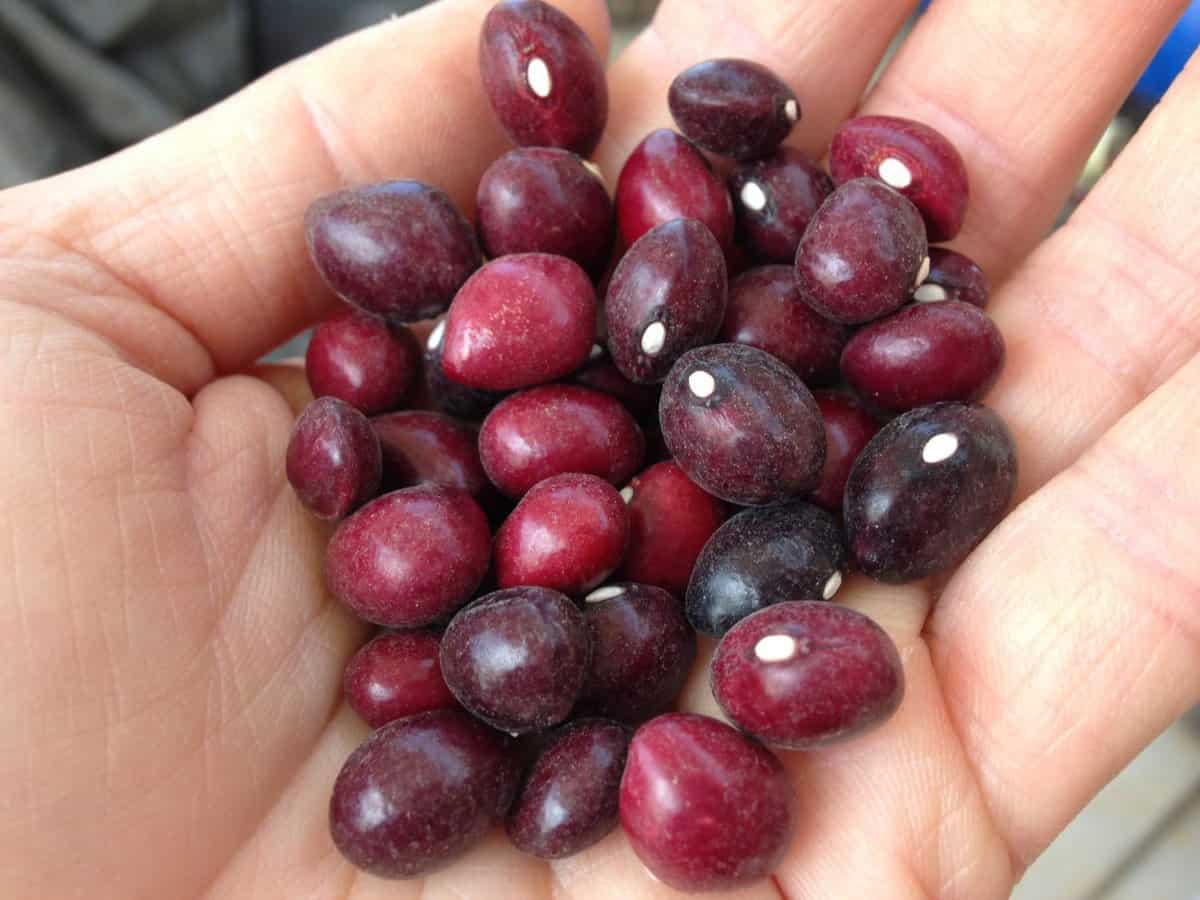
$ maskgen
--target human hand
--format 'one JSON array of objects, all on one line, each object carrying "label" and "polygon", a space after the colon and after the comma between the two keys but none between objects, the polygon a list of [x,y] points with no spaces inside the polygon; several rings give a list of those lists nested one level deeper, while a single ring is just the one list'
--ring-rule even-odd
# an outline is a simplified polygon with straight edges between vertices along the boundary
[{"label": "human hand", "polygon": [[[309,201],[344,184],[404,176],[438,184],[469,210],[479,174],[506,145],[479,88],[474,42],[489,0],[449,0],[358,34],[283,69],[206,114],[97,165],[0,194],[0,502],[3,506],[0,681],[8,690],[0,715],[0,865],[10,898],[271,897],[651,898],[674,894],[648,877],[618,832],[579,856],[550,865],[521,856],[497,837],[422,882],[387,883],[356,875],[332,848],[325,823],[329,789],[340,763],[366,731],[340,701],[340,671],[365,632],[325,595],[319,570],[326,531],[301,508],[281,474],[286,437],[306,390],[299,369],[253,365],[260,355],[336,306],[305,257],[301,219]],[[849,582],[838,599],[868,613],[889,630],[905,658],[907,698],[888,725],[848,745],[784,757],[799,794],[799,833],[776,877],[739,891],[737,897],[1003,897],[1048,842],[1135,753],[1200,696],[1200,477],[1197,473],[1200,318],[1200,69],[1194,64],[1066,227],[1042,240],[1096,138],[1184,4],[1181,0],[959,0],[934,4],[864,105],[866,110],[915,117],[944,132],[964,153],[974,192],[961,246],[999,283],[991,309],[1009,344],[1008,369],[988,399],[1012,425],[1021,454],[1020,505],[940,590]],[[611,68],[611,126],[596,158],[610,179],[645,132],[668,123],[665,88],[678,70],[713,55],[750,57],[770,65],[795,87],[805,111],[793,140],[815,157],[856,106],[874,66],[913,2],[666,0],[656,21]],[[559,0],[604,52],[608,29],[600,0]],[[714,711],[700,666],[683,705]]]}]

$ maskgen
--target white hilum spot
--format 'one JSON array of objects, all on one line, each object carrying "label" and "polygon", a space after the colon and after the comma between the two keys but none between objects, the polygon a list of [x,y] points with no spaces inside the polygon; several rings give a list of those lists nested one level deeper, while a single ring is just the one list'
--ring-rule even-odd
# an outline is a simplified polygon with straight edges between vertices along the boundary
[{"label": "white hilum spot", "polygon": [[604,349],[598,344],[593,344],[589,354],[589,359],[594,361],[600,358],[604,355]]},{"label": "white hilum spot", "polygon": [[925,256],[922,262],[914,284],[914,289],[920,287],[925,281],[929,274],[931,266],[931,262],[929,257]]},{"label": "white hilum spot", "polygon": [[841,586],[843,581],[843,577],[841,571],[835,571],[829,578],[823,588],[822,594],[823,600],[831,600],[837,593]]},{"label": "white hilum spot", "polygon": [[628,504],[632,501],[634,494],[634,489],[630,486],[626,486],[619,492],[624,502]]},{"label": "white hilum spot", "polygon": [[642,333],[640,344],[643,352],[650,355],[654,355],[660,352],[664,346],[666,334],[666,327],[660,322],[656,321],[649,324]]},{"label": "white hilum spot", "polygon": [[705,399],[712,395],[715,390],[716,385],[715,380],[709,372],[702,370],[696,370],[691,373],[688,378],[688,385],[691,392],[697,397],[701,399]]},{"label": "white hilum spot", "polygon": [[436,350],[441,344],[446,326],[446,319],[439,321],[430,334],[427,340],[427,349],[431,350]]},{"label": "white hilum spot", "polygon": [[599,166],[594,161],[584,159],[580,161],[585,168],[599,181],[603,182],[603,173]]},{"label": "white hilum spot", "polygon": [[754,651],[756,657],[763,662],[779,662],[791,659],[796,655],[796,640],[790,636],[782,634],[773,634],[762,637],[756,644]]},{"label": "white hilum spot", "polygon": [[912,174],[909,168],[900,160],[894,157],[887,157],[878,166],[878,176],[883,182],[896,189],[901,190],[910,186],[912,182]]},{"label": "white hilum spot", "polygon": [[620,596],[625,593],[625,588],[617,585],[609,585],[598,589],[592,592],[585,597],[585,602],[590,603],[596,603],[605,601]]},{"label": "white hilum spot", "polygon": [[752,211],[758,212],[764,209],[767,204],[767,198],[765,193],[759,184],[754,181],[747,181],[741,189],[739,196],[742,203],[746,208]]},{"label": "white hilum spot", "polygon": [[552,88],[552,82],[550,72],[545,61],[538,57],[534,57],[528,64],[526,76],[530,88],[539,98],[545,98],[550,95]]},{"label": "white hilum spot", "polygon": [[947,300],[949,295],[945,288],[940,285],[932,283],[926,283],[919,286],[914,293],[914,299],[918,302],[924,303],[935,302],[941,302]]},{"label": "white hilum spot", "polygon": [[785,104],[784,109],[785,115],[790,122],[796,122],[799,117],[799,110],[798,105],[795,99],[789,99]]},{"label": "white hilum spot", "polygon": [[959,439],[954,433],[941,433],[930,438],[925,444],[922,450],[922,458],[926,463],[933,464],[939,463],[948,459],[956,453],[959,446]]}]

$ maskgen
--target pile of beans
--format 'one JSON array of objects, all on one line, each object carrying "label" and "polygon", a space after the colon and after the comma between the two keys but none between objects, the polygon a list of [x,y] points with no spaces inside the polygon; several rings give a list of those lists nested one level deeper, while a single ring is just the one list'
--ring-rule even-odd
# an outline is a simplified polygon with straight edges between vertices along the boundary
[{"label": "pile of beans", "polygon": [[[684,70],[669,88],[669,106],[678,129],[651,132],[626,160],[612,196],[588,159],[609,116],[603,60],[573,21],[539,0],[509,0],[493,8],[482,25],[478,63],[488,99],[516,148],[491,164],[479,183],[474,226],[437,187],[409,180],[351,188],[315,201],[305,223],[312,261],[349,310],[317,327],[306,358],[314,400],[300,415],[287,452],[287,475],[302,504],[336,524],[323,563],[327,589],[352,613],[383,628],[347,665],[344,696],[374,731],[346,762],[333,787],[329,821],[335,846],[356,866],[383,877],[416,877],[454,860],[502,820],[515,847],[544,859],[578,853],[621,824],[637,854],[658,879],[686,891],[729,887],[769,874],[788,846],[796,818],[793,789],[771,747],[802,750],[855,736],[885,721],[901,703],[905,680],[896,646],[871,619],[832,601],[852,570],[888,584],[914,581],[955,567],[1001,519],[1012,498],[1017,464],[1007,426],[978,401],[1001,371],[1005,344],[986,312],[988,282],[970,258],[930,243],[953,240],[968,208],[968,179],[960,156],[941,134],[917,122],[871,115],[846,122],[831,141],[828,173],[784,142],[801,116],[800,100],[773,72],[749,60],[713,59]],[[718,639],[708,675],[724,720],[672,711],[697,657],[697,633]]]}]

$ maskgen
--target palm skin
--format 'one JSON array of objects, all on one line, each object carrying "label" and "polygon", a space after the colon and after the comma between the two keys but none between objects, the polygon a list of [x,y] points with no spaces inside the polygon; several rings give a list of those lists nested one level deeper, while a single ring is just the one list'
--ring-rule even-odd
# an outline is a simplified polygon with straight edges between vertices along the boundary
[{"label": "palm skin", "polygon": [[[301,509],[281,475],[287,432],[307,390],[294,367],[252,368],[259,355],[335,306],[305,261],[300,221],[308,201],[344,183],[412,176],[443,186],[468,209],[479,172],[505,147],[477,86],[473,47],[485,0],[448,0],[305,58],[175,131],[81,171],[0,194],[0,459],[4,460],[0,677],[8,692],[0,713],[0,863],[9,897],[638,898],[674,895],[647,876],[618,832],[580,856],[550,866],[518,855],[497,837],[427,880],[391,884],[355,874],[334,851],[325,828],[328,791],[340,763],[366,731],[340,701],[340,669],[366,633],[324,595],[319,568],[326,530]],[[1009,368],[988,400],[1013,424],[1023,465],[1018,508],[944,585],[895,588],[851,581],[838,599],[873,615],[901,646],[909,692],[896,718],[861,741],[786,758],[801,803],[798,835],[776,878],[738,891],[737,897],[1002,897],[1055,834],[1119,768],[1200,695],[1200,565],[1197,561],[1200,432],[1192,402],[1200,383],[1200,276],[1194,253],[1200,231],[1200,73],[1194,63],[1113,170],[1064,229],[1041,241],[1092,142],[1183,5],[1181,0],[954,1],[935,4],[863,106],[930,122],[961,146],[972,178],[974,203],[959,245],[1001,283],[992,308],[1009,346]],[[793,140],[819,157],[837,122],[851,114],[884,47],[912,4],[888,1],[787,3],[667,0],[655,23],[611,69],[613,121],[597,159],[610,177],[642,134],[667,122],[666,84],[684,65],[719,54],[759,58],[796,86],[806,112]],[[603,48],[608,24],[597,0],[561,0]],[[682,705],[714,711],[700,665]]]}]

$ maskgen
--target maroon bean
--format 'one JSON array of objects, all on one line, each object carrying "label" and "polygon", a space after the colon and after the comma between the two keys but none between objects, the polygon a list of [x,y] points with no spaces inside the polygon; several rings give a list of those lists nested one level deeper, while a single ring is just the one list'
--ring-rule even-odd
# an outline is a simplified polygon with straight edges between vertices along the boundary
[{"label": "maroon bean", "polygon": [[478,498],[491,488],[479,459],[476,428],[442,413],[415,410],[392,413],[374,418],[371,423],[379,439],[383,454],[384,481],[390,491],[421,484],[430,484],[462,490]]},{"label": "maroon bean", "polygon": [[498,586],[502,588],[524,585],[543,586],[571,595],[582,594],[599,584],[621,563],[629,538],[628,514],[622,499],[613,486],[594,475],[562,474],[544,480],[529,490],[497,532],[495,543],[495,569]]},{"label": "maroon bean", "polygon": [[834,135],[830,149],[830,166],[835,180],[839,183],[862,177],[876,178],[907,196],[920,211],[926,224],[930,241],[949,241],[958,234],[966,214],[969,192],[966,168],[957,150],[941,133],[922,123],[890,116],[864,116],[845,122]]},{"label": "maroon bean", "polygon": [[416,181],[396,181],[339,191],[314,201],[306,215],[306,237],[312,258],[322,277],[337,294],[352,305],[394,321],[414,321],[436,315],[448,307],[457,289],[482,262],[472,226],[442,191]]},{"label": "maroon bean", "polygon": [[889,636],[867,616],[836,603],[786,602],[770,606],[740,621],[722,638],[712,662],[711,677],[713,697],[737,727],[768,744],[794,749],[806,749],[861,734],[888,719],[900,705],[904,691],[904,675],[899,653]]},{"label": "maroon bean", "polygon": [[506,134],[518,145],[565,148],[586,157],[594,150],[605,128],[608,114],[608,94],[603,62],[587,35],[565,13],[539,0],[504,0],[489,11],[480,34],[479,66],[485,93]]},{"label": "maroon bean", "polygon": [[355,312],[350,312],[322,323],[314,329],[305,357],[306,377],[315,397],[334,396],[369,415],[397,409],[420,375],[422,351],[416,339],[406,327],[388,324],[379,318]]},{"label": "maroon bean", "polygon": [[705,225],[693,219],[676,219],[653,228],[636,241],[617,265],[609,286],[604,306],[608,332],[608,347],[616,366],[626,378],[639,383],[661,382],[676,359],[688,350],[711,342],[720,329],[726,306],[727,272],[721,248]]},{"label": "maroon bean", "polygon": [[482,464],[493,484],[510,497],[519,497],[538,482],[557,474],[582,473],[597,475],[613,484],[623,484],[641,467],[645,441],[635,421],[619,402],[606,394],[573,385],[548,385],[515,394],[502,402],[489,414],[480,431],[479,447]]},{"label": "maroon bean", "polygon": [[373,501],[340,524],[327,546],[325,561],[326,582],[331,594],[362,619],[390,627],[418,627],[442,620],[469,599],[488,569],[492,539],[485,515],[469,494],[431,485],[423,485],[389,493]]},{"label": "maroon bean", "polygon": [[832,179],[800,151],[789,147],[782,147],[774,154],[764,159],[741,164],[729,177],[729,187],[736,215],[736,229],[739,242],[758,262],[792,264],[800,240],[813,215],[834,188]]},{"label": "maroon bean", "polygon": [[544,859],[557,859],[575,854],[598,842],[618,824],[618,792],[630,738],[629,728],[615,722],[593,719],[573,722],[557,732],[537,759],[528,775],[506,823],[507,832],[516,849]]},{"label": "maroon bean", "polygon": [[412,632],[387,632],[379,635],[363,646],[348,663],[343,677],[343,693],[350,707],[373,729],[398,719],[436,709],[458,708],[458,704],[442,678],[439,659],[440,637],[434,632],[416,631]]},{"label": "maroon bean", "polygon": [[493,822],[505,814],[516,792],[520,772],[511,741],[457,710],[437,710],[395,721],[373,732],[346,760],[334,785],[329,811],[331,837],[341,854],[355,866],[383,878],[407,878],[431,872],[464,853],[487,835]]},{"label": "maroon bean", "polygon": [[984,311],[959,300],[909,306],[860,330],[847,344],[842,355],[841,368],[844,380],[871,404],[888,411],[901,411],[945,400],[973,400],[982,396],[998,377],[1006,356],[1002,335]]},{"label": "maroon bean", "polygon": [[989,298],[989,285],[984,272],[975,262],[965,255],[943,247],[931,247],[929,251],[930,259],[930,270],[926,280],[913,292],[914,301],[925,303],[949,300],[960,300],[985,309]]},{"label": "maroon bean", "polygon": [[761,505],[804,494],[816,487],[824,463],[825,441],[819,411],[808,390],[793,371],[766,352],[740,344],[718,344],[690,351],[678,360],[665,382],[659,411],[664,437],[674,459],[695,483],[714,496],[741,505]]},{"label": "maroon bean", "polygon": [[320,519],[339,520],[373,497],[379,489],[381,476],[381,458],[379,442],[365,417],[357,409],[334,397],[323,397],[309,403],[297,420],[288,443],[286,462],[287,477],[301,502]]},{"label": "maroon bean", "polygon": [[680,598],[686,589],[695,562],[708,539],[727,517],[726,505],[697,486],[674,461],[666,461],[652,466],[636,476],[622,493],[628,505],[630,529],[630,545],[620,572],[626,580],[660,587]]},{"label": "maroon bean", "polygon": [[639,729],[632,740],[620,791],[620,820],[635,852],[656,878],[682,891],[727,890],[770,874],[781,860],[795,830],[795,794],[781,763],[770,751],[716,719],[690,714],[670,714],[656,718]]},{"label": "maroon bean", "polygon": [[810,495],[809,500],[837,515],[841,514],[845,485],[853,464],[874,435],[878,432],[880,425],[854,398],[836,391],[815,391],[814,397],[821,412],[826,434],[826,461],[818,488]]},{"label": "maroon bean", "polygon": [[878,181],[859,179],[843,183],[829,196],[815,214],[798,247],[795,263],[797,280],[803,300],[823,316],[849,325],[874,320],[901,307],[923,276],[922,268],[928,263],[924,225],[915,207],[900,194]]},{"label": "maroon bean", "polygon": [[882,427],[853,466],[845,491],[844,516],[849,550],[859,568],[868,576],[891,584],[913,581],[950,568],[965,558],[1002,518],[1013,496],[1017,472],[1015,449],[1008,427],[993,411],[978,405],[952,402],[931,405],[906,412]]},{"label": "maroon bean", "polygon": [[701,147],[714,153],[741,159],[761,158],[775,151],[792,130],[802,113],[796,96],[783,80],[767,67],[749,60],[725,58],[710,60],[693,65],[676,76],[668,91],[668,105],[676,124],[684,135]]},{"label": "maroon bean", "polygon": [[585,598],[584,613],[590,633],[593,652],[591,664],[577,710],[632,723],[640,722],[669,709],[682,692],[696,656],[696,636],[684,617],[679,601],[664,590],[648,585],[627,582],[607,585],[592,592]]},{"label": "maroon bean", "polygon": [[749,345],[769,353],[786,364],[807,383],[821,383],[836,378],[841,351],[852,333],[850,328],[825,318],[814,311],[801,300],[792,266],[772,265],[749,270],[731,282],[725,318],[720,334],[722,341]]},{"label": "maroon bean", "polygon": [[441,665],[446,682],[461,704],[493,727],[513,733],[537,730],[562,722],[570,713],[586,676],[590,654],[589,636],[581,611],[564,595],[543,587],[521,586],[488,594],[463,609],[452,619],[442,638]]},{"label": "maroon bean", "polygon": [[438,410],[460,419],[471,421],[480,420],[505,397],[506,393],[481,390],[467,387],[449,379],[445,373],[442,363],[445,328],[445,319],[436,324],[427,339],[424,360],[425,386],[431,402]]},{"label": "maroon bean", "polygon": [[567,258],[541,253],[529,253],[503,257],[486,264],[462,286],[451,305],[443,339],[441,363],[447,377],[469,387],[493,391],[511,390],[543,383],[571,373],[586,361],[593,345],[597,304],[594,290],[584,270]]},{"label": "maroon bean", "polygon": [[666,128],[650,133],[627,159],[619,175],[615,200],[619,233],[625,246],[629,247],[654,227],[677,218],[695,219],[707,226],[722,247],[728,249],[733,243],[733,213],[728,191],[700,151],[684,137]]},{"label": "maroon bean", "polygon": [[696,561],[685,598],[685,613],[691,625],[702,633],[720,637],[740,620],[766,606],[783,601],[832,599],[840,588],[846,563],[846,551],[840,527],[828,512],[806,503],[792,503],[742,511],[725,522],[710,538]]},{"label": "maroon bean", "polygon": [[479,184],[476,204],[480,238],[487,255],[493,258],[512,254],[542,252],[566,257],[577,263],[593,277],[601,274],[607,265],[615,231],[615,216],[612,202],[601,179],[577,156],[565,150],[541,147],[525,147],[515,149],[496,160],[485,172]]},{"label": "maroon bean", "polygon": [[660,389],[657,384],[638,384],[625,378],[610,359],[601,356],[594,358],[572,377],[572,382],[607,394],[615,398],[640,422],[656,421]]}]

